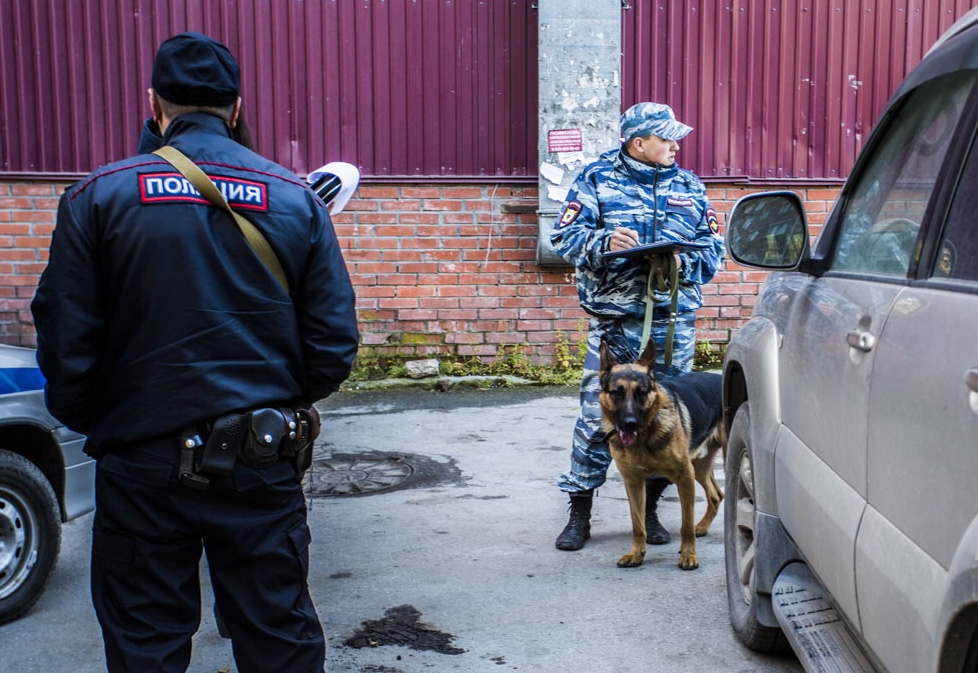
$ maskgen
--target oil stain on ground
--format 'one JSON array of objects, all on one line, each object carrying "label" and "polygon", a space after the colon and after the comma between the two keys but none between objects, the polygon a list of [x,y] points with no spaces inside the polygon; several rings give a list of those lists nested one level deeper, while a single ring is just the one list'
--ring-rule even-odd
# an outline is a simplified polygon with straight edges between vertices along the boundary
[{"label": "oil stain on ground", "polygon": [[428,650],[446,654],[463,654],[465,650],[452,646],[451,642],[455,636],[428,628],[420,622],[421,612],[409,604],[387,609],[384,619],[363,621],[361,628],[352,636],[344,641],[344,645],[355,648],[374,647],[389,645],[404,645],[416,650]]}]

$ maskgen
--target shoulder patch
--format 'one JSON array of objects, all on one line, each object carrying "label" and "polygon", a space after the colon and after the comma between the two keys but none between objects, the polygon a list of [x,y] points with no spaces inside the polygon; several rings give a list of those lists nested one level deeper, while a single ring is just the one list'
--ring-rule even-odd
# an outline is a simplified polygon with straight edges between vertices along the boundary
[{"label": "shoulder patch", "polygon": [[562,228],[570,224],[576,220],[582,209],[582,204],[577,201],[571,201],[566,206],[560,218],[558,226]]},{"label": "shoulder patch", "polygon": [[716,213],[713,208],[708,208],[705,214],[710,231],[715,235],[719,233],[719,224],[718,219]]},{"label": "shoulder patch", "polygon": [[[175,172],[139,174],[139,189],[142,204],[183,202],[203,204],[209,203],[182,174]],[[267,184],[238,178],[210,176],[212,180],[229,204],[236,209],[254,210],[263,212],[268,211]]]}]

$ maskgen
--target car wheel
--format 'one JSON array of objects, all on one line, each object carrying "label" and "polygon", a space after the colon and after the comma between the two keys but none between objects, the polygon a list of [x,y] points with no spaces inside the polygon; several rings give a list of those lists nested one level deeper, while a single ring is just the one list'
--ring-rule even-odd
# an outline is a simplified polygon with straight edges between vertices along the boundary
[{"label": "car wheel", "polygon": [[754,489],[750,443],[750,416],[748,404],[744,402],[737,411],[729,433],[727,458],[725,467],[724,534],[726,578],[730,619],[735,634],[745,645],[753,650],[770,653],[790,651],[790,646],[780,628],[760,624],[757,617],[758,602],[767,599],[758,595],[756,588],[755,556],[756,544],[754,525]]},{"label": "car wheel", "polygon": [[0,449],[0,625],[20,616],[36,603],[60,552],[61,538],[61,524],[58,503],[52,487],[41,471],[31,462],[19,455]]}]

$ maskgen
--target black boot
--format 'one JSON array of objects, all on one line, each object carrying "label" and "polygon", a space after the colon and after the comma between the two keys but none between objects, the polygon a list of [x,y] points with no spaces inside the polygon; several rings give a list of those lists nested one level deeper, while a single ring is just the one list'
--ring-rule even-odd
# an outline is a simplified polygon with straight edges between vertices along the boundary
[{"label": "black boot", "polygon": [[590,537],[590,517],[593,499],[593,491],[589,490],[570,494],[570,502],[569,506],[570,516],[568,523],[558,537],[555,545],[557,549],[571,551],[581,550],[586,540]]},{"label": "black boot", "polygon": [[647,536],[645,541],[649,544],[658,545],[669,543],[670,539],[670,534],[660,523],[657,516],[657,503],[663,492],[671,483],[668,479],[661,477],[653,477],[646,480],[646,514],[645,519]]}]

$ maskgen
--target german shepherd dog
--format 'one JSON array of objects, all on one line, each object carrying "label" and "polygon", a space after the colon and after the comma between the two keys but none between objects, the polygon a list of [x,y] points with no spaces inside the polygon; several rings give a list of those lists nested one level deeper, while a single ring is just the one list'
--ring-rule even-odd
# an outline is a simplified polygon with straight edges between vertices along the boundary
[{"label": "german shepherd dog", "polygon": [[[695,538],[706,535],[724,495],[713,475],[714,458],[719,448],[726,454],[727,436],[722,420],[721,375],[709,373],[692,373],[659,383],[654,376],[655,344],[650,340],[642,354],[632,364],[618,364],[604,340],[600,347],[600,404],[603,414],[603,428],[609,432],[610,452],[623,478],[628,499],[632,524],[632,547],[617,562],[618,567],[636,567],[642,564],[646,550],[645,510],[646,506],[645,480],[649,477],[659,475],[667,478],[677,486],[681,503],[681,538],[679,568],[690,571],[699,567]],[[693,526],[695,491],[694,479],[704,488],[708,509],[699,523]]]}]

